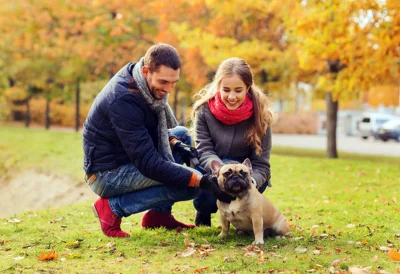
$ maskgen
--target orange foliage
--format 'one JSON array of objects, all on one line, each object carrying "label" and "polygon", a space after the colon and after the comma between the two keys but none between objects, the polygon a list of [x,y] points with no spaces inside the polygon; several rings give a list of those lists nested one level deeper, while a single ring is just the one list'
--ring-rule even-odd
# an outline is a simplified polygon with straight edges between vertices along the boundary
[{"label": "orange foliage", "polygon": [[374,107],[376,107],[382,104],[387,107],[390,106],[394,106],[399,105],[400,95],[400,88],[396,86],[390,85],[382,85],[378,86],[375,86],[370,89],[368,95],[368,104]]},{"label": "orange foliage", "polygon": [[[63,126],[68,127],[75,127],[75,105],[70,103],[68,104],[62,104],[51,102],[50,105],[50,113],[51,125]],[[45,114],[45,109],[46,101],[42,97],[37,99],[33,99],[30,101],[31,121],[38,124],[44,124]],[[80,105],[80,125],[82,125],[85,119],[90,108],[90,105]],[[22,107],[20,110],[24,110]]]},{"label": "orange foliage", "polygon": [[45,261],[54,260],[58,258],[58,254],[53,250],[52,250],[48,253],[47,254],[44,250],[42,253],[39,257],[38,260],[41,261]]},{"label": "orange foliage", "polygon": [[396,261],[400,261],[400,252],[398,252],[394,249],[390,249],[388,252],[388,257],[393,260]]}]

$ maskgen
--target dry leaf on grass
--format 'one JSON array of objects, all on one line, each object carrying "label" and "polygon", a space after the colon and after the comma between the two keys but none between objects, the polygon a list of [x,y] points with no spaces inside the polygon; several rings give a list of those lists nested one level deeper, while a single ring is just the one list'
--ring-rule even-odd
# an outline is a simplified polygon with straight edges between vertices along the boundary
[{"label": "dry leaf on grass", "polygon": [[296,253],[306,253],[307,252],[307,248],[299,246],[299,248],[298,246],[295,250]]},{"label": "dry leaf on grass", "polygon": [[14,218],[7,221],[10,223],[19,223],[24,221],[22,218],[21,220],[19,219]]},{"label": "dry leaf on grass", "polygon": [[400,261],[400,253],[398,252],[394,249],[390,249],[388,252],[388,257],[393,260],[396,261]]},{"label": "dry leaf on grass", "polygon": [[106,244],[106,247],[109,248],[114,247],[116,245],[115,242],[110,242]]},{"label": "dry leaf on grass", "polygon": [[255,245],[250,245],[245,248],[241,248],[246,251],[244,255],[245,257],[252,256],[259,256],[258,259],[258,263],[260,264],[264,263],[264,253],[262,249]]},{"label": "dry leaf on grass", "polygon": [[181,256],[184,257],[192,256],[196,251],[194,248],[190,247],[189,247],[181,253]]},{"label": "dry leaf on grass", "polygon": [[52,250],[48,253],[47,254],[44,250],[41,255],[42,256],[39,256],[38,260],[41,261],[45,261],[54,260],[58,258],[58,254],[53,250]]},{"label": "dry leaf on grass", "polygon": [[79,247],[81,242],[80,241],[77,241],[73,242],[67,242],[66,245],[68,248],[77,248]]},{"label": "dry leaf on grass", "polygon": [[350,266],[348,270],[350,274],[369,274],[370,272],[371,267],[370,266],[368,267],[362,267]]},{"label": "dry leaf on grass", "polygon": [[207,267],[202,267],[195,269],[195,273],[200,273],[204,271],[209,269],[209,266],[205,266]]}]

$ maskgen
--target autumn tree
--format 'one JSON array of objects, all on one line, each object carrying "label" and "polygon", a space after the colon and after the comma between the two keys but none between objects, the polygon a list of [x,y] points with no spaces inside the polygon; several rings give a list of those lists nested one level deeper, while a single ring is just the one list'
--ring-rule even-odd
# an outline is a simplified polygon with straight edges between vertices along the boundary
[{"label": "autumn tree", "polygon": [[[177,36],[180,42],[180,46],[186,50],[187,54],[191,54],[193,62],[189,62],[190,72],[194,78],[189,78],[197,89],[210,80],[217,67],[223,60],[234,56],[242,58],[250,64],[256,77],[257,83],[275,94],[282,92],[296,77],[296,58],[291,58],[291,53],[287,50],[291,44],[285,37],[285,26],[283,22],[284,11],[292,5],[278,1],[218,1],[210,0],[208,1],[186,1],[189,8],[193,9],[191,13],[187,13],[185,22],[171,22],[170,27]],[[196,81],[202,85],[196,85]]]},{"label": "autumn tree", "polygon": [[[306,70],[315,71],[318,76],[316,83],[320,88],[326,90],[327,118],[327,154],[329,158],[337,158],[336,135],[337,114],[340,101],[345,101],[368,89],[371,85],[381,81],[386,81],[398,75],[398,68],[394,63],[398,62],[398,49],[396,50],[393,41],[388,42],[394,33],[387,25],[397,24],[392,17],[388,17],[388,8],[380,1],[341,1],[337,0],[325,1],[303,1],[297,4],[287,25],[297,40],[299,50],[298,55],[300,66]],[[397,60],[390,58],[394,55],[386,47],[393,45]],[[394,64],[396,70],[388,70]],[[397,13],[396,9],[390,12]]]}]

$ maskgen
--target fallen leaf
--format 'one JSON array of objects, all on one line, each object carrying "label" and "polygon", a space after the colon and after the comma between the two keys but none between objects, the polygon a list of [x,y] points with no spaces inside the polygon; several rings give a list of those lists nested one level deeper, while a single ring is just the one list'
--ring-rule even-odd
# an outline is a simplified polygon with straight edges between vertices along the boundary
[{"label": "fallen leaf", "polygon": [[42,253],[39,257],[38,260],[41,261],[45,261],[54,260],[58,258],[58,254],[53,250],[52,250],[48,253],[47,254],[44,250]]},{"label": "fallen leaf", "polygon": [[260,264],[264,263],[264,252],[261,250],[259,254],[258,263]]},{"label": "fallen leaf", "polygon": [[364,238],[361,243],[361,244],[365,245],[367,242],[366,238],[365,240]]},{"label": "fallen leaf", "polygon": [[244,255],[245,256],[257,256],[255,255],[262,253],[260,252],[264,252],[257,246],[255,245],[250,245],[245,248],[241,248],[246,251]]},{"label": "fallen leaf", "polygon": [[118,263],[123,261],[125,258],[123,257],[117,257],[115,261]]},{"label": "fallen leaf", "polygon": [[397,202],[397,198],[396,197],[392,197],[392,201],[395,205]]},{"label": "fallen leaf", "polygon": [[184,251],[182,252],[181,256],[184,257],[192,256],[196,251],[194,248],[190,247],[189,247]]},{"label": "fallen leaf", "polygon": [[393,260],[396,261],[400,261],[400,253],[398,252],[394,249],[390,249],[388,252],[388,257]]},{"label": "fallen leaf", "polygon": [[341,259],[336,259],[338,260],[334,260],[331,264],[331,266],[336,267],[338,267],[339,266],[341,261],[339,260]]},{"label": "fallen leaf", "polygon": [[188,247],[194,247],[195,245],[195,243],[191,243],[187,237],[185,237],[184,242],[185,246]]},{"label": "fallen leaf", "polygon": [[372,259],[372,260],[370,261],[375,262],[378,260],[378,256],[376,254]]},{"label": "fallen leaf", "polygon": [[307,252],[307,248],[303,247],[299,246],[301,247],[297,247],[295,250],[296,253],[306,253]]},{"label": "fallen leaf", "polygon": [[23,219],[21,220],[14,218],[7,221],[10,223],[18,223],[23,222]]},{"label": "fallen leaf", "polygon": [[116,245],[115,242],[110,242],[106,244],[107,249],[108,248],[113,247]]},{"label": "fallen leaf", "polygon": [[66,243],[67,247],[70,248],[77,248],[79,247],[81,242],[80,241],[76,241],[74,242],[70,242]]},{"label": "fallen leaf", "polygon": [[348,270],[350,274],[369,274],[370,272],[371,267],[360,267],[350,266]]},{"label": "fallen leaf", "polygon": [[195,273],[200,273],[204,271],[209,269],[209,266],[205,266],[207,267],[202,267],[195,269]]},{"label": "fallen leaf", "polygon": [[16,261],[24,259],[26,257],[22,256],[19,256],[14,258],[12,259]]}]

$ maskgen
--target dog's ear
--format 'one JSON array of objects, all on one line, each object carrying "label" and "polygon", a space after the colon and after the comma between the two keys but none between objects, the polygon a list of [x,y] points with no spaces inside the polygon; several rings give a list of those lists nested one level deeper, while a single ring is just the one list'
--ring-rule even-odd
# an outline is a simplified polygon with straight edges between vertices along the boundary
[{"label": "dog's ear", "polygon": [[242,164],[246,166],[246,168],[247,166],[250,172],[251,174],[252,172],[252,166],[251,162],[247,157],[243,162]]},{"label": "dog's ear", "polygon": [[213,174],[217,175],[220,169],[223,164],[224,163],[220,163],[222,162],[216,160],[212,160],[211,164],[210,167],[211,165],[211,170]]}]

